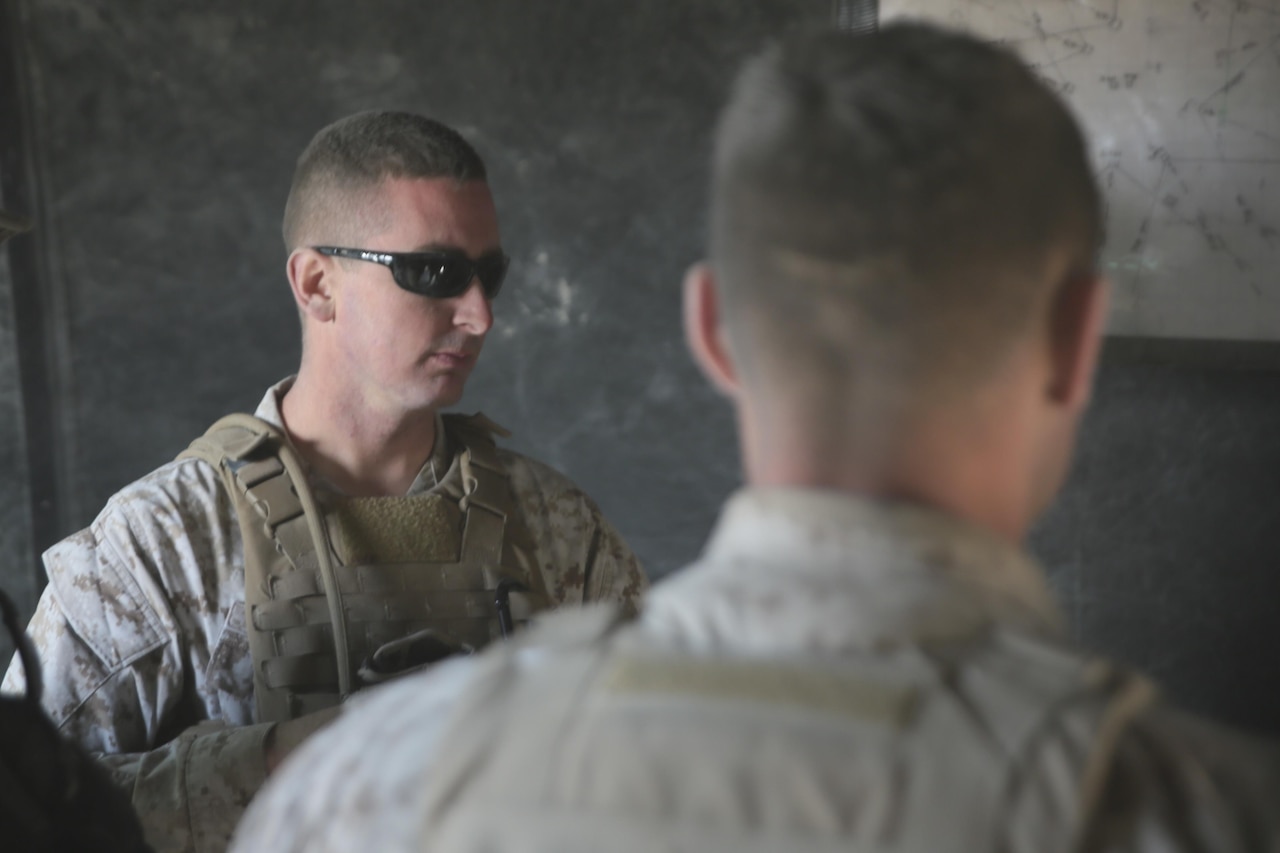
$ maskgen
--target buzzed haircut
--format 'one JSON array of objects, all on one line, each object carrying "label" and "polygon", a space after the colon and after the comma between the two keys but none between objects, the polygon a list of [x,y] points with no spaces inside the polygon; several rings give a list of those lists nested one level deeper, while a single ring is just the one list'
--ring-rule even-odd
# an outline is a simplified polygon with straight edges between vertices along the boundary
[{"label": "buzzed haircut", "polygon": [[376,212],[369,209],[369,197],[387,179],[414,178],[450,178],[460,182],[487,180],[486,168],[478,153],[456,130],[428,117],[399,111],[374,111],[355,114],[339,120],[320,130],[300,155],[285,210],[282,230],[287,250],[291,251],[308,241],[330,243],[349,239],[354,232],[368,227]]},{"label": "buzzed haircut", "polygon": [[1012,53],[969,36],[922,23],[893,23],[870,37],[832,31],[802,33],[787,38],[743,68],[717,130],[712,197],[711,256],[721,291],[728,332],[744,373],[772,365],[790,375],[831,379],[878,371],[906,384],[971,382],[993,367],[1028,325],[1057,282],[1044,281],[1051,260],[1066,256],[1071,270],[1090,275],[1102,235],[1100,197],[1080,130],[1064,104]]}]

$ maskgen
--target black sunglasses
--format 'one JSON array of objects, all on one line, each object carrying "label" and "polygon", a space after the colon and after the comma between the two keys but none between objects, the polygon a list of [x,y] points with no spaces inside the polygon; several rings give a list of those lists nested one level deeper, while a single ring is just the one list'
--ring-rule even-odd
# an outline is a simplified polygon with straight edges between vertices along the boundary
[{"label": "black sunglasses", "polygon": [[450,249],[421,252],[379,252],[366,250],[325,246],[315,246],[315,250],[325,255],[377,263],[389,267],[397,285],[407,291],[433,298],[449,298],[459,296],[465,292],[474,278],[479,277],[486,298],[493,300],[501,289],[510,261],[508,256],[497,250],[487,252],[474,260],[461,250]]}]

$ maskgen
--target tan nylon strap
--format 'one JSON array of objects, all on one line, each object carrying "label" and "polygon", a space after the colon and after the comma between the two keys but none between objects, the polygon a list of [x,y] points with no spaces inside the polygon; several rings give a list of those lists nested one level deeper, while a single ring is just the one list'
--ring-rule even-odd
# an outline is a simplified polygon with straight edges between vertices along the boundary
[{"label": "tan nylon strap", "polygon": [[331,653],[332,641],[325,626],[317,625],[308,625],[293,628],[283,629],[276,633],[276,645],[282,657],[310,654]]},{"label": "tan nylon strap", "polygon": [[258,631],[274,631],[306,625],[319,625],[328,624],[329,614],[326,600],[322,594],[313,597],[267,602],[252,605],[249,609],[250,624]]},{"label": "tan nylon strap", "polygon": [[468,563],[479,563],[487,565],[496,565],[501,561],[502,537],[505,526],[505,518],[473,504],[467,512],[463,536],[462,556]]},{"label": "tan nylon strap", "polygon": [[[353,691],[353,685],[346,632],[346,623],[341,593],[336,580],[328,539],[323,526],[323,515],[311,489],[303,466],[284,436],[280,434],[276,452],[285,469],[284,474],[266,482],[279,483],[287,477],[292,483],[289,492],[276,491],[283,503],[285,494],[291,494],[299,499],[302,516],[310,529],[314,554],[318,557],[321,577],[323,581],[333,636],[339,696],[346,697]],[[273,527],[298,516],[287,515],[283,506],[275,517],[267,516],[267,523]],[[278,517],[279,523],[271,524]]]},{"label": "tan nylon strap", "polygon": [[[194,440],[188,448],[178,455],[177,459],[192,458],[202,459],[215,468],[222,469],[225,459],[240,460],[255,452],[271,438],[271,434],[255,425],[245,425],[238,418],[252,418],[247,415],[222,418],[208,429],[204,435]],[[271,426],[263,420],[262,425]],[[227,418],[237,418],[231,422]]]},{"label": "tan nylon strap", "polygon": [[[522,524],[520,513],[516,512],[508,477],[499,455],[493,435],[510,436],[509,432],[479,412],[469,416],[443,415],[446,431],[456,435],[465,448],[459,459],[465,493],[458,503],[466,514],[461,559],[465,562],[496,565],[502,563],[503,548],[528,535]],[[532,587],[529,594],[549,605],[552,599],[540,569],[535,563],[525,566]],[[513,545],[512,556],[517,563],[521,562]],[[472,508],[480,508],[488,512],[474,512]],[[513,606],[518,596],[512,595]]]},{"label": "tan nylon strap", "polygon": [[323,584],[317,572],[297,570],[288,574],[272,577],[270,581],[272,598],[282,601],[323,594]]},{"label": "tan nylon strap", "polygon": [[[350,592],[343,595],[347,623],[458,618],[456,619],[492,618],[494,614],[493,596],[491,588],[455,590],[436,590],[389,600],[385,593]],[[329,614],[323,593],[251,605],[249,616],[255,630],[276,631],[308,625],[328,625]]]},{"label": "tan nylon strap", "polygon": [[267,686],[272,689],[295,689],[306,684],[324,688],[331,688],[336,665],[332,652],[317,654],[307,654],[284,657],[274,657],[263,662],[263,674]]},{"label": "tan nylon strap", "polygon": [[315,549],[310,522],[301,515],[277,525],[273,530],[266,530],[268,537],[274,539],[276,550],[288,559],[289,563],[299,572],[313,575],[323,590],[323,582],[319,573],[320,561]]},{"label": "tan nylon strap", "polygon": [[276,477],[284,473],[284,466],[277,456],[271,455],[259,460],[245,461],[236,467],[236,475],[242,486],[247,488],[255,486],[271,478]]},{"label": "tan nylon strap", "polygon": [[489,619],[495,616],[492,590],[455,590],[430,592],[425,595],[407,597],[403,600],[389,601],[382,595],[353,595],[348,597],[349,619],[354,622],[403,621],[418,619]]},{"label": "tan nylon strap", "polygon": [[920,697],[921,690],[914,684],[897,684],[833,669],[807,669],[770,662],[752,662],[714,659],[654,658],[620,655],[613,660],[601,681],[601,689],[610,694],[639,696],[668,694],[719,701],[773,705],[873,722],[900,729],[910,724]]},{"label": "tan nylon strap", "polygon": [[[263,516],[269,537],[286,522],[301,520],[307,527],[323,584],[333,633],[339,692],[344,698],[353,689],[341,595],[335,576],[327,535],[323,528],[323,516],[312,492],[304,469],[283,432],[272,424],[250,415],[233,414],[220,419],[207,431],[203,440],[193,444],[190,454],[208,460],[210,445],[222,450],[218,464],[221,470],[232,470],[237,483],[255,509]],[[275,456],[248,462],[243,460],[267,446]],[[266,588],[266,578],[246,578],[246,587],[252,582]],[[264,717],[263,706],[264,698],[258,697],[260,719]],[[245,469],[251,485],[239,477],[239,471]],[[291,531],[291,537],[295,542],[302,537]]]},{"label": "tan nylon strap", "polygon": [[263,518],[268,534],[273,537],[277,527],[304,514],[302,504],[289,477],[282,472],[254,485],[245,485],[245,492],[255,509]]},{"label": "tan nylon strap", "polygon": [[1097,727],[1093,746],[1089,754],[1079,787],[1080,801],[1078,826],[1081,842],[1075,849],[1084,849],[1084,840],[1092,828],[1106,788],[1117,751],[1125,733],[1137,718],[1152,708],[1158,698],[1158,690],[1152,682],[1136,674],[1128,674],[1124,683],[1107,706]]},{"label": "tan nylon strap", "polygon": [[[466,513],[461,556],[464,562],[496,565],[501,562],[506,522],[512,511],[509,485],[501,470],[488,464],[479,464],[476,450],[469,445],[460,458],[465,492],[458,505]],[[485,460],[496,464],[497,460]],[[478,454],[484,456],[482,449]]]}]

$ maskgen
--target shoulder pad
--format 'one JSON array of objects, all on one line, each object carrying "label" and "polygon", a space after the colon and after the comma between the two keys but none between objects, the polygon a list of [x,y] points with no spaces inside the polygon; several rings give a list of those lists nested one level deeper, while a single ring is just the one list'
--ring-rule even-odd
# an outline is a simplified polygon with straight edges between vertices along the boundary
[{"label": "shoulder pad", "polygon": [[199,458],[218,468],[224,459],[240,460],[249,457],[265,445],[274,441],[283,441],[284,437],[278,428],[266,421],[252,415],[238,413],[223,417],[216,422],[200,437],[194,440],[188,448],[179,454],[178,458]]}]

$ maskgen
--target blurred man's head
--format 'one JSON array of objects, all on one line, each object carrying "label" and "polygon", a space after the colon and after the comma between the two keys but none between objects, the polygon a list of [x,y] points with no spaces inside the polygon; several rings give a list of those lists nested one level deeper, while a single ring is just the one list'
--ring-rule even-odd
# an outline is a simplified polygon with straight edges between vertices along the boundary
[{"label": "blurred man's head", "polygon": [[1062,102],[1008,51],[924,24],[900,24],[869,37],[832,32],[795,35],[745,67],[719,123],[714,162],[710,268],[694,268],[688,285],[689,329],[700,361],[740,405],[748,475],[758,482],[852,487],[929,499],[924,459],[939,472],[970,448],[975,459],[985,445],[1009,444],[1003,458],[1026,477],[1021,498],[1033,516],[1062,480],[1075,425],[1087,394],[1104,295],[1093,266],[1102,231],[1099,196],[1080,131]]}]

